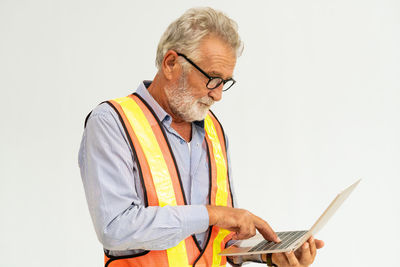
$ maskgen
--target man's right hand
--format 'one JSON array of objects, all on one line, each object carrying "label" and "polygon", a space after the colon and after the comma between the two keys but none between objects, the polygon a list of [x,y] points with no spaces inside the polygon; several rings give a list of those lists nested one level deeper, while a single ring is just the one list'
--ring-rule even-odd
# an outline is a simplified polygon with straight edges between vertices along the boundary
[{"label": "man's right hand", "polygon": [[226,229],[237,233],[233,237],[233,239],[247,239],[255,235],[257,229],[259,232],[266,240],[271,241],[278,243],[280,241],[276,234],[272,229],[267,222],[248,211],[243,209],[234,208],[219,206],[215,206],[207,205],[206,207],[208,211],[209,217],[209,225],[214,225],[224,229]]}]

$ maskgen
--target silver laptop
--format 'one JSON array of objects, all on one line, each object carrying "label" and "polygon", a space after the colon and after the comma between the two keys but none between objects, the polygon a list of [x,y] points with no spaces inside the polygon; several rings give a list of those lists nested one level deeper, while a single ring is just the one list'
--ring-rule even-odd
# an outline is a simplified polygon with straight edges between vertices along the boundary
[{"label": "silver laptop", "polygon": [[316,234],[327,222],[336,211],[348,197],[361,180],[360,179],[337,195],[335,199],[330,204],[328,207],[309,230],[297,231],[276,232],[281,241],[280,243],[274,243],[274,242],[265,240],[261,234],[258,234],[251,238],[246,240],[238,240],[229,247],[221,251],[220,255],[230,256],[239,255],[264,254],[267,253],[275,253],[293,251],[300,247],[305,242],[309,239],[309,237]]}]

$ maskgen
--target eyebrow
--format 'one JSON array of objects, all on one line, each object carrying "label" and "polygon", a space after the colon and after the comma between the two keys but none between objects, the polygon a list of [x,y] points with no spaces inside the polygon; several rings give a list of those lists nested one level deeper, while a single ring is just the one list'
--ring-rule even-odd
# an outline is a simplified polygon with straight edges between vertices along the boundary
[{"label": "eyebrow", "polygon": [[[214,77],[219,77],[224,79],[223,77],[224,76],[220,73],[216,71],[212,71],[207,74]],[[231,79],[233,77],[229,77],[226,79],[225,80]]]}]

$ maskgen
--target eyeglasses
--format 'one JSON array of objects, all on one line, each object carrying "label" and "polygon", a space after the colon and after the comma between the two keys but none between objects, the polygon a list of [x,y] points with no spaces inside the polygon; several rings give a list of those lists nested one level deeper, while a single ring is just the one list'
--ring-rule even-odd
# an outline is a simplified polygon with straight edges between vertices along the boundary
[{"label": "eyeglasses", "polygon": [[223,87],[222,91],[226,91],[232,87],[236,82],[233,78],[228,78],[230,79],[225,80],[220,77],[213,77],[209,75],[198,66],[191,60],[184,55],[185,54],[177,53],[177,55],[182,57],[184,58],[193,66],[209,79],[206,85],[207,88],[211,90],[212,90],[218,87],[223,83]]}]

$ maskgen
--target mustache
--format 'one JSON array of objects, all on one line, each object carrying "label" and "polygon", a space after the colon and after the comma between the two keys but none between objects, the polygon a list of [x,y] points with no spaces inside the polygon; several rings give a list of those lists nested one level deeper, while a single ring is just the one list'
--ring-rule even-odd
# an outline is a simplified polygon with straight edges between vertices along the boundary
[{"label": "mustache", "polygon": [[205,96],[201,98],[197,101],[199,102],[206,105],[210,106],[214,104],[215,102],[211,97]]}]

